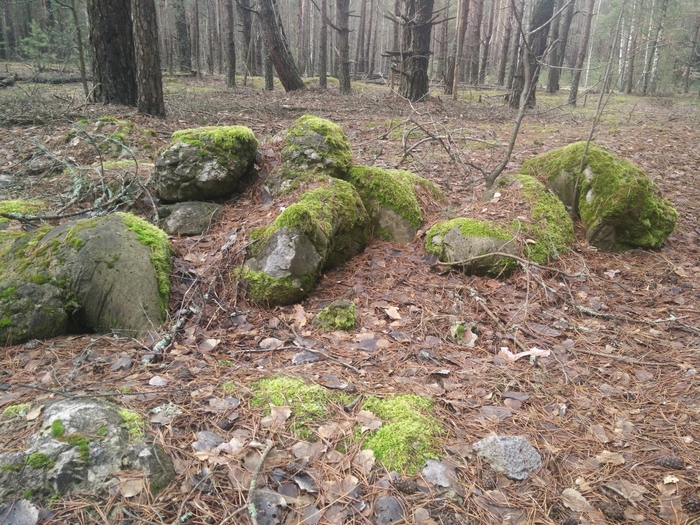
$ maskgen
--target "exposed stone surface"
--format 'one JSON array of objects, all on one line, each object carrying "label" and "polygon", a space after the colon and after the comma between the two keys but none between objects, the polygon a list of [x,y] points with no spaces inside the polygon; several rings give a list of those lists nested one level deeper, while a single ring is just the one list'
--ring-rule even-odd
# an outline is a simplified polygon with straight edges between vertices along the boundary
[{"label": "exposed stone surface", "polygon": [[282,164],[272,172],[266,180],[266,184],[272,193],[276,195],[281,195],[297,188],[301,184],[313,180],[331,177],[340,178],[345,178],[352,163],[352,151],[346,135],[340,127],[328,120],[310,115],[304,115],[298,119],[287,131],[282,152]]},{"label": "exposed stone surface", "polygon": [[521,172],[534,176],[547,183],[563,202],[577,212],[585,228],[588,242],[599,249],[616,251],[634,248],[659,248],[674,229],[679,215],[669,201],[660,195],[659,189],[641,169],[628,161],[617,158],[592,143],[587,151],[583,174],[578,178],[585,142],[578,142],[568,146],[552,150],[524,163]]},{"label": "exposed stone surface", "polygon": [[167,234],[185,236],[199,235],[208,230],[212,223],[220,219],[223,213],[223,209],[220,205],[203,202],[191,201],[189,202],[182,202],[172,205],[164,205],[159,208],[160,221],[159,225]]},{"label": "exposed stone surface", "polygon": [[[426,251],[435,254],[442,262],[453,262],[464,261],[475,257],[497,252],[517,255],[517,247],[514,241],[514,235],[504,228],[494,223],[464,218],[460,218],[435,224],[426,234]],[[483,258],[461,266],[466,273],[480,275],[499,275],[509,273],[514,268],[515,260],[505,257],[495,255]]]},{"label": "exposed stone surface", "polygon": [[243,189],[251,182],[253,175],[252,168],[259,143],[251,130],[242,126],[229,126],[227,127],[208,127],[183,130],[175,132],[171,144],[163,150],[155,161],[154,178],[154,188],[159,198],[172,202],[205,200],[223,198]]},{"label": "exposed stone surface", "polygon": [[369,217],[359,196],[354,187],[345,181],[332,179],[332,183],[306,192],[297,203],[284,210],[270,226],[253,231],[250,238],[258,241],[250,247],[246,262],[241,275],[248,283],[248,295],[257,302],[271,306],[289,304],[298,301],[307,295],[315,285],[322,271],[335,267],[362,251],[368,240],[370,225]]},{"label": "exposed stone surface", "polygon": [[473,444],[473,449],[479,457],[490,465],[494,471],[498,472],[513,480],[524,480],[533,472],[541,467],[542,461],[539,453],[525,438],[518,436],[490,436]]},{"label": "exposed stone surface", "polygon": [[171,460],[160,446],[144,443],[142,425],[133,417],[133,413],[122,411],[114,404],[98,399],[68,399],[47,405],[43,412],[41,429],[28,439],[26,452],[0,453],[0,502],[23,498],[29,492],[32,500],[45,504],[55,493],[64,494],[76,492],[96,494],[109,489],[117,483],[116,473],[126,470],[144,471],[148,479],[151,492],[157,493],[168,485],[175,475]]},{"label": "exposed stone surface", "polygon": [[164,319],[169,294],[170,250],[166,234],[133,215],[119,213],[103,217],[67,223],[53,229],[39,229],[29,233],[17,232],[0,233],[0,344],[12,344],[59,335],[76,325],[100,332],[121,331],[134,336],[141,335]]},{"label": "exposed stone surface", "polygon": [[390,495],[386,495],[378,498],[375,504],[375,525],[389,525],[403,520],[404,516],[404,511],[398,499]]},{"label": "exposed stone surface", "polygon": [[319,312],[312,321],[312,325],[317,328],[324,330],[351,330],[355,327],[356,319],[356,314],[355,305],[352,301],[346,300],[335,300]]}]

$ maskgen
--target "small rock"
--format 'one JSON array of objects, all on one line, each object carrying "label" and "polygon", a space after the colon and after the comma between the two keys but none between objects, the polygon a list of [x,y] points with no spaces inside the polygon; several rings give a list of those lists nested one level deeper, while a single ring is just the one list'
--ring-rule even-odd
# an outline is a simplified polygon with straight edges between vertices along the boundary
[{"label": "small rock", "polygon": [[534,471],[541,467],[542,463],[541,457],[537,450],[533,448],[525,438],[517,436],[490,436],[473,444],[473,450],[497,472],[501,473],[513,480],[524,480]]},{"label": "small rock", "polygon": [[389,525],[403,519],[404,515],[403,509],[399,501],[394,496],[382,496],[375,502],[375,513],[376,517],[374,521],[375,525]]}]

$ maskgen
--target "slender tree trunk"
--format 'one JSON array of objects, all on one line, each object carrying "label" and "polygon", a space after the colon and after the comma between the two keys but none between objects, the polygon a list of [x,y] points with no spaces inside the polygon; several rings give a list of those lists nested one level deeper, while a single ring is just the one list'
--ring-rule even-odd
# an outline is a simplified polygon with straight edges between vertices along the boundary
[{"label": "slender tree trunk", "polygon": [[198,2],[194,0],[193,5],[191,27],[192,53],[194,57],[194,64],[197,76],[201,78],[202,74],[200,60],[201,55],[200,46],[199,16],[199,11]]},{"label": "slender tree trunk", "polygon": [[374,18],[375,6],[375,0],[370,0],[369,11],[369,18],[367,35],[365,45],[363,51],[364,55],[363,60],[364,72],[369,74],[370,77],[373,72],[371,67],[370,69],[370,57],[373,41],[373,33],[375,22]]},{"label": "slender tree trunk", "polygon": [[512,29],[514,16],[513,5],[510,0],[506,0],[507,10],[505,22],[505,26],[503,32],[503,37],[501,45],[501,54],[499,62],[499,66],[497,84],[500,86],[505,86],[506,71],[512,35]]},{"label": "slender tree trunk", "polygon": [[130,0],[88,0],[87,4],[90,21],[90,39],[93,51],[93,80],[95,84],[93,95],[95,100],[105,103],[115,103],[133,106],[137,105],[136,67],[135,62]]},{"label": "slender tree trunk", "polygon": [[[82,32],[81,25],[78,17],[78,13],[75,4],[75,0],[70,0],[70,3],[64,3],[60,0],[56,0],[56,3],[60,6],[67,9],[71,12],[71,16],[76,34],[76,43],[78,51],[79,65],[81,76],[81,80],[85,97],[89,97],[89,92],[87,80],[86,61],[85,61],[83,37]],[[4,38],[2,32],[3,20],[0,20],[0,50],[2,50],[1,59],[6,59]]]},{"label": "slender tree trunk", "polygon": [[328,43],[327,39],[328,35],[327,10],[327,0],[321,0],[321,23],[319,41],[319,85],[321,89],[327,89],[327,76],[328,62],[327,58],[328,48]]},{"label": "slender tree trunk", "polygon": [[136,78],[138,89],[138,113],[160,117],[165,117],[165,110],[162,83],[158,37],[158,30],[155,4],[154,0],[132,0],[132,15],[136,64]]},{"label": "slender tree trunk", "polygon": [[453,46],[452,53],[448,61],[445,78],[445,85],[444,90],[445,94],[451,94],[455,100],[458,92],[457,86],[459,79],[467,27],[467,23],[470,7],[470,0],[459,0],[457,14],[455,38],[453,42]]},{"label": "slender tree trunk", "polygon": [[573,106],[576,106],[578,95],[578,90],[583,67],[589,42],[591,31],[591,27],[594,14],[595,0],[587,0],[583,32],[580,43],[575,65],[572,76],[571,86],[568,99],[568,103]]},{"label": "slender tree trunk", "polygon": [[546,93],[556,93],[559,88],[559,72],[558,68],[559,52],[562,44],[559,33],[561,16],[560,11],[565,0],[556,0],[554,11],[556,14],[553,19],[551,24],[550,47],[548,55],[548,62],[547,66],[548,74],[548,81],[546,89]]},{"label": "slender tree trunk", "polygon": [[175,15],[175,31],[177,36],[178,46],[179,68],[181,72],[189,73],[192,69],[191,53],[192,55],[190,35],[186,17],[186,10],[184,0],[173,0]]},{"label": "slender tree trunk", "polygon": [[309,40],[309,4],[308,0],[299,0],[298,23],[297,59],[298,73],[303,76],[307,70],[307,65],[310,57]]},{"label": "slender tree trunk", "polygon": [[338,59],[338,70],[339,88],[340,94],[346,95],[351,93],[350,69],[349,44],[349,35],[350,31],[349,24],[350,13],[349,0],[336,0],[336,25],[337,37]]},{"label": "slender tree trunk", "polygon": [[[521,45],[522,37],[521,32],[518,27],[516,27],[515,34],[512,40],[510,56],[511,64],[510,66],[506,83],[506,87],[509,91],[512,89],[514,82],[515,74],[518,68],[519,63],[521,59]],[[519,9],[517,3],[513,15],[515,21],[524,19],[525,7],[524,0],[519,1]]]},{"label": "slender tree trunk", "polygon": [[255,67],[255,62],[254,43],[252,39],[252,14],[250,8],[250,0],[239,0],[236,2],[239,20],[241,21],[242,32],[243,56],[244,67],[247,73],[253,75],[257,75],[257,70]]},{"label": "slender tree trunk", "polygon": [[627,47],[627,58],[625,66],[625,81],[623,87],[625,93],[631,94],[634,82],[634,75],[635,63],[637,52],[638,26],[642,19],[643,5],[643,1],[638,5],[636,0],[634,1],[633,14],[629,31]]},{"label": "slender tree trunk", "polygon": [[478,78],[478,84],[482,85],[485,84],[487,65],[489,57],[495,17],[495,14],[499,7],[499,0],[492,0],[489,7],[489,19],[481,48],[481,55]]},{"label": "slender tree trunk", "polygon": [[276,2],[273,0],[258,0],[259,7],[260,21],[262,25],[266,49],[284,89],[288,92],[305,88],[304,84],[299,74],[288,45],[286,37],[283,31]]},{"label": "slender tree trunk", "polygon": [[649,90],[651,84],[652,88],[651,91],[654,92],[655,88],[655,64],[658,65],[658,60],[660,45],[666,14],[668,4],[668,0],[661,0],[661,13],[658,19],[658,23],[656,27],[655,35],[650,46],[650,51],[648,54],[648,60],[645,66],[645,71],[642,89],[642,95],[646,95]]},{"label": "slender tree trunk", "polygon": [[475,85],[478,83],[479,63],[479,53],[481,42],[481,28],[483,17],[484,0],[472,0],[472,15],[467,46],[467,55],[466,59],[467,69],[466,73],[470,83]]},{"label": "slender tree trunk", "polygon": [[[4,17],[4,13],[0,12],[0,60],[7,60],[8,56],[7,47],[5,37],[4,24],[5,22]],[[7,2],[2,2],[5,3]]]},{"label": "slender tree trunk", "polygon": [[360,15],[358,27],[355,57],[355,78],[358,78],[359,74],[365,71],[364,55],[365,39],[366,18],[367,4],[368,0],[360,0]]},{"label": "slender tree trunk", "polygon": [[264,58],[264,70],[265,86],[265,90],[269,91],[273,91],[274,87],[274,76],[273,78],[274,65],[272,60],[269,54],[265,53]]},{"label": "slender tree trunk", "polygon": [[227,22],[227,87],[235,87],[236,83],[236,60],[235,37],[234,10],[233,6],[234,0],[225,0],[225,6]]},{"label": "slender tree trunk", "polygon": [[695,24],[695,28],[691,39],[691,43],[688,61],[684,75],[684,92],[685,94],[689,93],[690,88],[691,70],[694,64],[698,61],[698,57],[700,57],[700,50],[698,50],[698,43],[700,39],[700,16],[698,16]]},{"label": "slender tree trunk", "polygon": [[379,9],[378,2],[373,2],[375,14],[374,31],[371,47],[369,51],[369,72],[370,76],[374,74],[376,69],[376,61],[378,44],[379,34],[379,27],[380,19],[378,11]]},{"label": "slender tree trunk", "polygon": [[559,90],[560,87],[559,82],[561,77],[561,73],[564,63],[566,57],[567,47],[569,40],[570,28],[575,12],[575,1],[571,1],[566,9],[565,9],[559,33],[560,39],[560,46],[557,54],[558,56],[556,75],[555,73],[556,82],[554,86],[555,92]]},{"label": "slender tree trunk", "polygon": [[[524,104],[528,108],[534,108],[536,104],[536,89],[540,68],[540,62],[545,52],[550,23],[554,7],[554,0],[536,0],[533,8],[530,26],[530,36],[527,47],[523,51],[523,56],[517,72],[510,100],[511,107],[518,108],[520,104],[520,97],[523,92],[528,92],[528,97]],[[528,62],[530,87],[525,85],[526,77],[523,69],[525,60]]]}]

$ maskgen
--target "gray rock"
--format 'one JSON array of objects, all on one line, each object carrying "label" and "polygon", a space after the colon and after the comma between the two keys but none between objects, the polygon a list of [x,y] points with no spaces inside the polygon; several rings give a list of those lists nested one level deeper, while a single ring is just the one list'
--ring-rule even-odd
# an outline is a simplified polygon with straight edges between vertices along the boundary
[{"label": "gray rock", "polygon": [[170,249],[165,233],[133,215],[117,213],[109,216],[67,223],[48,231],[42,230],[21,234],[0,232],[0,344],[12,344],[59,335],[76,326],[100,332],[120,331],[138,337],[161,323],[165,315],[169,295]]},{"label": "gray rock", "polygon": [[389,234],[389,240],[399,243],[411,243],[415,237],[418,229],[412,225],[409,221],[390,208],[381,205],[377,209],[377,221],[380,228]]},{"label": "gray rock", "polygon": [[28,500],[24,500],[15,501],[6,503],[0,506],[0,524],[5,525],[35,525],[39,519],[39,509],[33,505]]},{"label": "gray rock", "polygon": [[524,480],[533,472],[541,467],[542,461],[539,452],[529,444],[525,438],[517,436],[490,436],[473,444],[473,449],[479,457],[490,465],[494,470],[513,480]]},{"label": "gray rock", "polygon": [[375,525],[390,525],[404,519],[404,511],[398,499],[393,496],[386,495],[378,498],[375,504]]},{"label": "gray rock", "polygon": [[244,189],[251,181],[254,175],[252,169],[259,143],[251,130],[242,126],[206,127],[179,131],[173,134],[173,142],[161,152],[154,164],[154,187],[156,193],[161,200],[174,202],[206,200],[228,197],[236,191]]},{"label": "gray rock", "polygon": [[169,235],[189,236],[201,234],[209,229],[212,223],[220,219],[223,213],[223,208],[219,205],[210,203],[191,201],[161,206],[158,211],[160,216],[159,227]]},{"label": "gray rock", "polygon": [[144,442],[142,425],[135,421],[128,412],[121,412],[118,406],[103,400],[93,399],[68,399],[47,405],[43,412],[41,430],[28,438],[26,451],[0,454],[0,503],[19,498],[30,490],[33,500],[45,503],[54,493],[65,494],[77,492],[96,494],[115,486],[117,472],[127,470],[136,470],[144,473],[149,481],[151,493],[156,493],[163,489],[174,479],[175,473],[170,458],[160,446]]}]

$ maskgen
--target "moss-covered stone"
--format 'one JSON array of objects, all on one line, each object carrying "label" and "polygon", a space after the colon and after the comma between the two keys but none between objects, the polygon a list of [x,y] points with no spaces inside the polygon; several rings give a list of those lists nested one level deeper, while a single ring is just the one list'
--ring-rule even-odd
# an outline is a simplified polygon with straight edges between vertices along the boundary
[{"label": "moss-covered stone", "polygon": [[247,157],[252,153],[254,157],[259,144],[252,130],[244,126],[212,126],[180,130],[173,133],[171,145],[180,142],[198,147],[201,155],[210,154],[219,160],[224,165],[230,163],[230,157],[243,154]]},{"label": "moss-covered stone", "polygon": [[292,410],[290,430],[303,440],[311,437],[313,427],[324,422],[325,418],[330,414],[329,407],[331,403],[349,403],[349,397],[344,394],[330,391],[318,385],[309,385],[300,378],[284,377],[272,377],[255,382],[251,387],[254,393],[250,405],[255,407],[284,406],[289,406]]},{"label": "moss-covered stone", "polygon": [[30,455],[27,459],[27,465],[32,468],[37,469],[52,469],[55,465],[55,461],[51,458],[45,454],[40,452],[35,452]]},{"label": "moss-covered stone", "polygon": [[521,172],[532,175],[548,183],[563,202],[576,209],[586,230],[588,241],[601,249],[617,251],[633,248],[659,248],[674,229],[679,215],[669,201],[660,195],[658,188],[640,168],[625,160],[617,158],[593,144],[589,145],[583,174],[579,174],[585,142],[578,142],[568,146],[550,151],[524,163]]},{"label": "moss-covered stone", "polygon": [[[0,213],[12,214],[31,215],[46,209],[46,203],[41,200],[26,200],[16,199],[14,200],[0,200]],[[10,219],[4,217],[0,217],[0,229],[4,229],[10,221]]]},{"label": "moss-covered stone", "polygon": [[427,459],[438,459],[441,452],[438,439],[444,432],[438,420],[431,415],[433,404],[430,399],[413,395],[400,395],[383,399],[372,397],[365,399],[361,408],[373,413],[384,421],[382,427],[368,435],[363,444],[364,449],[373,450],[375,455],[389,472],[393,470],[413,475],[423,468]]},{"label": "moss-covered stone", "polygon": [[390,169],[385,171],[400,182],[411,187],[414,193],[422,193],[428,195],[438,201],[443,202],[446,198],[443,190],[431,181],[412,172],[407,170],[395,169]]},{"label": "moss-covered stone", "polygon": [[[375,223],[375,231],[379,236],[388,240],[396,240],[397,232],[393,231],[399,225],[395,224],[397,218],[405,220],[408,226],[417,229],[422,224],[422,215],[419,203],[409,184],[405,184],[381,168],[362,166],[354,166],[348,173],[347,180],[356,187]],[[382,208],[394,211],[394,221],[382,221]],[[409,241],[413,238],[412,234],[407,236]],[[404,231],[405,227],[399,229]]]},{"label": "moss-covered stone", "polygon": [[313,326],[322,330],[351,330],[355,328],[356,320],[356,314],[355,305],[352,301],[344,300],[338,300],[333,302],[321,310],[316,316],[312,322]]},{"label": "moss-covered stone", "polygon": [[[435,255],[443,262],[453,262],[464,261],[474,257],[485,255],[494,252],[501,252],[517,254],[517,247],[515,243],[515,236],[506,228],[496,223],[465,218],[457,218],[435,224],[426,234],[426,251]],[[494,255],[473,261],[461,266],[464,271],[471,274],[496,276],[507,275],[516,267],[516,261],[512,258]]]}]

